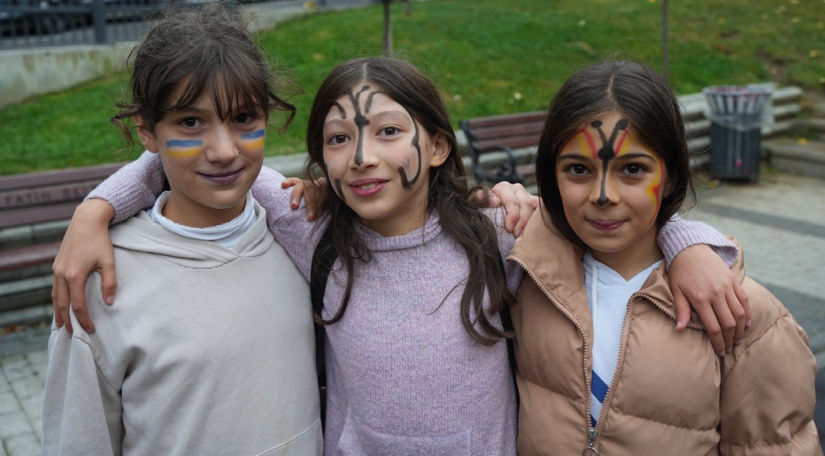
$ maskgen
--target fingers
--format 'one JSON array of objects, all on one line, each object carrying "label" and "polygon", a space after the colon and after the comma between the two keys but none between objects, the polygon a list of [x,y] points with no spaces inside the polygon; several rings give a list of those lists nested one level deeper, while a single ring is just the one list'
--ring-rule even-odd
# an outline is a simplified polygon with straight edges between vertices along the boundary
[{"label": "fingers", "polygon": [[95,329],[88,314],[86,304],[85,286],[87,278],[87,274],[74,272],[67,275],[70,295],[70,306],[81,326],[89,333],[93,333]]},{"label": "fingers", "polygon": [[53,309],[55,324],[58,329],[64,326],[63,319],[60,310],[59,301],[60,303],[60,289],[61,285],[67,288],[66,289],[63,296],[68,296],[68,290],[66,285],[62,280],[58,280],[56,276],[53,276],[53,282],[51,295],[53,304]]},{"label": "fingers", "polygon": [[70,287],[66,280],[62,277],[55,277],[55,280],[58,286],[57,312],[64,324],[67,332],[71,335],[73,331],[70,315],[69,308],[71,300],[70,293]]},{"label": "fingers", "polygon": [[104,301],[108,304],[112,306],[117,286],[115,270],[114,258],[110,256],[104,260],[101,260],[99,270],[101,277],[101,290]]},{"label": "fingers", "polygon": [[732,287],[726,294],[726,299],[727,305],[736,323],[733,339],[733,345],[741,345],[744,337],[746,316],[745,310]]},{"label": "fingers", "polygon": [[[721,327],[724,344],[726,353],[732,353],[734,337],[737,329],[737,322],[729,307],[728,301],[723,297],[722,299],[718,299],[713,302],[713,308],[716,313],[716,317]],[[744,320],[742,320],[742,324],[744,325]],[[745,329],[743,325],[741,329]]]},{"label": "fingers", "polygon": [[282,188],[286,188],[293,187],[290,197],[290,206],[292,209],[296,209],[299,207],[301,199],[302,199],[305,193],[305,185],[302,179],[296,178],[289,178],[281,183]]},{"label": "fingers", "polygon": [[514,235],[518,238],[523,232],[523,231],[536,208],[534,201],[535,197],[527,192],[521,184],[517,184],[520,189],[521,190],[516,192],[520,199],[520,216],[515,228]]},{"label": "fingers", "polygon": [[673,290],[676,314],[676,330],[681,332],[686,328],[690,318],[690,306],[686,297],[682,294],[680,290]]},{"label": "fingers", "polygon": [[726,353],[726,347],[722,329],[712,307],[707,305],[699,307],[693,306],[703,324],[707,333],[714,351],[719,357],[724,357]]},{"label": "fingers", "polygon": [[751,310],[747,293],[738,281],[734,280],[734,284],[733,288],[736,296],[741,305],[743,306],[745,313],[744,317],[745,321],[745,328],[749,328],[752,323],[752,317]]}]

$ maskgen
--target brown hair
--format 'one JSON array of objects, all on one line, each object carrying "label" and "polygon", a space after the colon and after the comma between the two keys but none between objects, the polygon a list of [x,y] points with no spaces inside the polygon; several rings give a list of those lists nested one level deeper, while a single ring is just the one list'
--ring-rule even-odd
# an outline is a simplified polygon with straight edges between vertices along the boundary
[{"label": "brown hair", "polygon": [[[438,213],[442,227],[464,250],[468,258],[470,271],[461,300],[460,312],[464,328],[475,341],[488,346],[507,334],[493,325],[487,316],[499,313],[503,305],[514,304],[514,297],[506,286],[495,229],[491,222],[479,209],[478,205],[469,201],[464,167],[446,108],[435,85],[415,66],[403,60],[379,57],[371,57],[345,62],[336,67],[320,86],[309,116],[306,142],[309,155],[306,171],[308,176],[319,177],[320,172],[326,173],[323,157],[323,126],[327,115],[336,100],[358,85],[367,83],[377,85],[384,94],[408,110],[415,121],[421,124],[430,135],[441,134],[449,141],[450,153],[445,163],[430,171],[427,209]],[[370,251],[354,226],[358,216],[327,186],[321,189],[329,212],[334,235],[332,247],[343,263],[347,274],[346,289],[341,303],[334,317],[326,322],[317,314],[315,320],[325,325],[334,323],[341,319],[349,302],[354,280],[354,260],[370,261]],[[490,304],[486,312],[483,305],[485,293],[489,296]]]},{"label": "brown hair", "polygon": [[[282,128],[286,129],[293,119],[296,107],[275,94],[275,89],[282,91],[296,87],[284,76],[273,72],[266,57],[256,44],[238,16],[220,3],[210,3],[197,10],[173,10],[147,33],[143,41],[130,52],[129,61],[133,62],[129,88],[132,101],[115,104],[120,110],[111,120],[122,132],[130,146],[134,141],[128,121],[139,115],[150,132],[167,112],[186,108],[193,105],[206,91],[210,91],[220,118],[224,120],[239,108],[261,108],[267,119],[273,110],[286,112],[286,119]],[[168,97],[181,84],[185,84],[177,101],[170,105]]]},{"label": "brown hair", "polygon": [[657,228],[661,228],[682,206],[689,192],[693,196],[693,176],[690,169],[684,124],[677,99],[668,83],[649,67],[638,62],[610,60],[592,65],[571,76],[562,86],[550,105],[547,120],[539,143],[536,164],[536,176],[540,196],[555,228],[570,241],[583,247],[583,243],[570,226],[564,213],[556,173],[558,155],[565,144],[586,124],[611,111],[620,111],[633,128],[634,133],[642,143],[662,159],[666,169],[664,187],[669,192],[663,199],[656,221]]}]

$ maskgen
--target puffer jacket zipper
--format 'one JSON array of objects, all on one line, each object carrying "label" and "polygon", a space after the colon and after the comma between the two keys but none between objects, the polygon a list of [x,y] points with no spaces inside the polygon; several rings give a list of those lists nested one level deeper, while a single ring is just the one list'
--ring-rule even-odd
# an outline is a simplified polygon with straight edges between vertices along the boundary
[{"label": "puffer jacket zipper", "polygon": [[516,256],[511,255],[507,259],[514,261],[523,268],[542,292],[555,307],[569,320],[574,324],[583,342],[583,350],[584,354],[583,365],[583,374],[587,393],[585,403],[585,425],[587,442],[587,446],[583,451],[583,456],[598,456],[598,452],[595,448],[595,442],[598,437],[598,431],[590,425],[590,412],[591,406],[589,398],[591,387],[591,379],[587,367],[587,360],[590,355],[591,350],[583,330],[581,323],[546,289],[533,270],[528,266],[521,259]]}]

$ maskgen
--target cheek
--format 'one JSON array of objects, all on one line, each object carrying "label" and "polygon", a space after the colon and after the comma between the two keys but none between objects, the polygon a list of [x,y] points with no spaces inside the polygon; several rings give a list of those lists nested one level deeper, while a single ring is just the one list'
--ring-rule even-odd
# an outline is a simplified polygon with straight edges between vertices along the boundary
[{"label": "cheek", "polygon": [[199,155],[202,153],[204,144],[202,140],[183,140],[173,139],[165,142],[165,154],[170,157],[181,159],[190,159]]},{"label": "cheek", "polygon": [[246,153],[256,153],[263,152],[266,138],[266,133],[264,129],[260,129],[253,132],[240,135],[241,139],[240,146],[244,151]]}]

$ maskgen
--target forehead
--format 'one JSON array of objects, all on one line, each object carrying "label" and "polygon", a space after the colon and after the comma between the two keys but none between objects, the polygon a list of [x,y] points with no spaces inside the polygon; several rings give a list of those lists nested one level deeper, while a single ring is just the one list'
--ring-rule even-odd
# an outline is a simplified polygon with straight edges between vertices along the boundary
[{"label": "forehead", "polygon": [[374,84],[367,83],[354,86],[349,93],[344,94],[337,98],[327,114],[327,120],[342,118],[341,113],[342,108],[345,112],[345,119],[352,119],[352,113],[358,112],[368,117],[375,114],[388,111],[399,111],[408,115],[408,112],[405,108],[390,97],[383,93],[382,89]]}]

